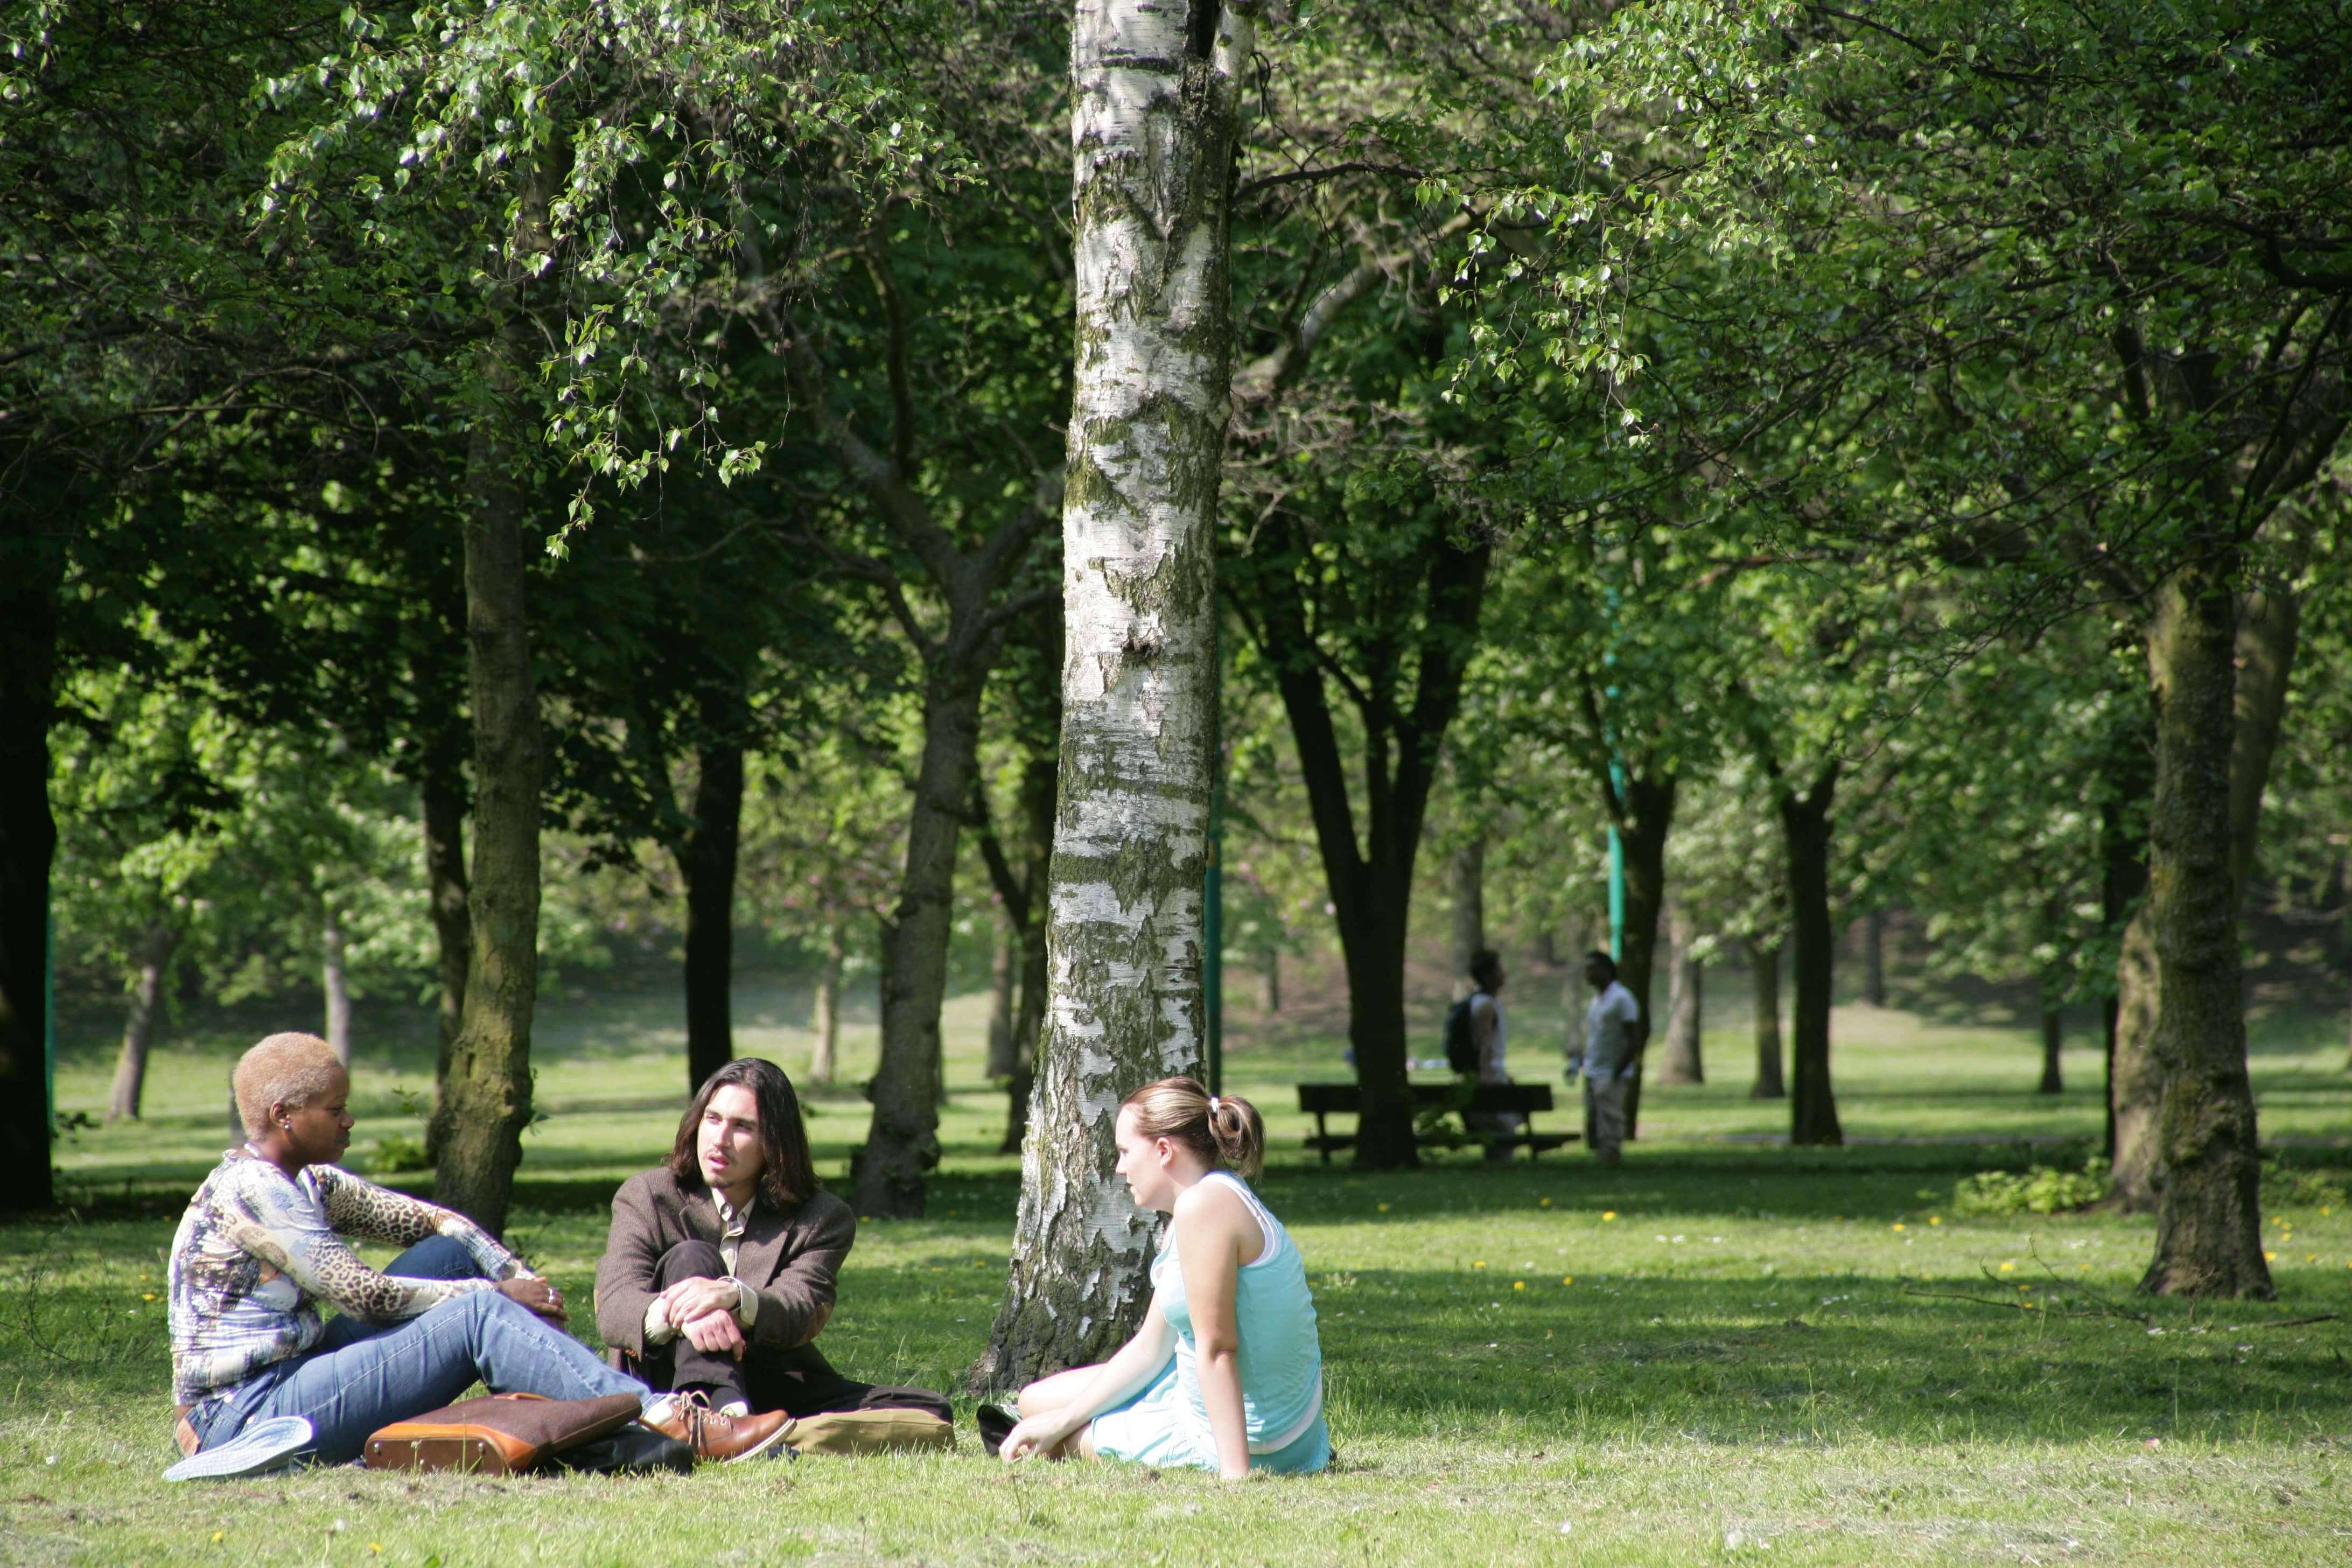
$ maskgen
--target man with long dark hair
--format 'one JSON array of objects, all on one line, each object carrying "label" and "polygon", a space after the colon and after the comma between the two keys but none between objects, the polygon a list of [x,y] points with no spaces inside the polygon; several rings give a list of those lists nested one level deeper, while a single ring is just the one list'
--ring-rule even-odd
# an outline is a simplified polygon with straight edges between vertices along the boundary
[{"label": "man with long dark hair", "polygon": [[914,1408],[948,1419],[948,1401],[929,1390],[878,1387],[838,1374],[814,1342],[833,1312],[838,1272],[855,1240],[856,1218],[846,1202],[818,1188],[798,1097],[783,1070],[765,1059],[739,1058],[710,1075],[681,1120],[670,1155],[662,1166],[629,1179],[615,1194],[609,1240],[597,1271],[596,1316],[601,1334],[652,1387],[675,1391],[720,1418],[782,1410],[795,1417],[838,1410]]}]

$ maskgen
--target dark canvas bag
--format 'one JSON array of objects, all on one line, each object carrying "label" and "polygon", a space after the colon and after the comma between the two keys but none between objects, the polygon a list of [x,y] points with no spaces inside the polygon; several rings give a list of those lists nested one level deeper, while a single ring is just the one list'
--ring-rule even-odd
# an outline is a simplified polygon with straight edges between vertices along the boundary
[{"label": "dark canvas bag", "polygon": [[459,1402],[381,1428],[368,1438],[363,1457],[368,1468],[458,1471],[499,1476],[529,1469],[562,1452],[605,1436],[637,1418],[640,1401],[628,1394],[578,1400],[554,1400],[530,1394],[511,1393]]}]

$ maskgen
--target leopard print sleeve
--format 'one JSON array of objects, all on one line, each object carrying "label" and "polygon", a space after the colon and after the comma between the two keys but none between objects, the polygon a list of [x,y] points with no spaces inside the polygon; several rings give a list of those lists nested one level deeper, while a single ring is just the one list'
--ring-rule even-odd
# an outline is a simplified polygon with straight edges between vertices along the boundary
[{"label": "leopard print sleeve", "polygon": [[436,1234],[447,1237],[465,1246],[485,1275],[492,1280],[536,1277],[515,1256],[468,1218],[455,1212],[382,1186],[331,1164],[310,1167],[318,1185],[325,1211],[332,1229],[342,1236],[404,1247]]},{"label": "leopard print sleeve", "polygon": [[241,1194],[245,1201],[228,1226],[234,1243],[268,1269],[287,1276],[306,1297],[330,1302],[342,1311],[370,1321],[396,1321],[415,1317],[456,1296],[493,1288],[489,1279],[425,1280],[389,1277],[368,1267],[335,1230],[319,1184],[306,1178],[333,1167],[313,1167],[302,1180],[248,1183]]}]

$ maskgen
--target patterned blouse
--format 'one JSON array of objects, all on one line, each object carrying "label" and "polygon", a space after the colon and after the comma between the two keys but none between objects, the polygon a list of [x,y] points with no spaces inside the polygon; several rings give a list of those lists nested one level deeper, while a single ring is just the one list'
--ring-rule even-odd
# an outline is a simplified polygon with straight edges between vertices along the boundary
[{"label": "patterned blouse", "polygon": [[[377,1185],[331,1164],[311,1164],[291,1179],[269,1161],[232,1150],[195,1193],[175,1235],[168,1273],[174,1401],[187,1406],[225,1394],[271,1365],[312,1348],[324,1331],[317,1304],[322,1300],[347,1314],[378,1322],[407,1320],[460,1294],[490,1289],[493,1279],[536,1277],[496,1240],[461,1215]],[[437,1233],[464,1244],[490,1279],[422,1280],[386,1276],[365,1266],[344,1237],[405,1247]]]}]

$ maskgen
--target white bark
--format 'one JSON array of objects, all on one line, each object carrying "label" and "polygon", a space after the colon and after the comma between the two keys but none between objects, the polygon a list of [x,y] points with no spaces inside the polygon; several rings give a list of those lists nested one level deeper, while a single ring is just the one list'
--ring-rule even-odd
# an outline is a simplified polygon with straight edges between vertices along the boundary
[{"label": "white bark", "polygon": [[1000,1387],[1110,1353],[1140,1320],[1152,1221],[1135,1209],[1114,1170],[1113,1123],[1118,1100],[1142,1082],[1199,1068],[1202,1042],[1202,930],[1213,684],[1213,520],[1231,393],[1227,195],[1243,72],[1251,50],[1256,0],[1192,0],[1211,13],[1150,0],[1078,0],[1072,42],[1076,354],[1064,510],[1065,629],[1063,762],[1048,907],[1048,997],[1007,1299],[975,1382]]}]

